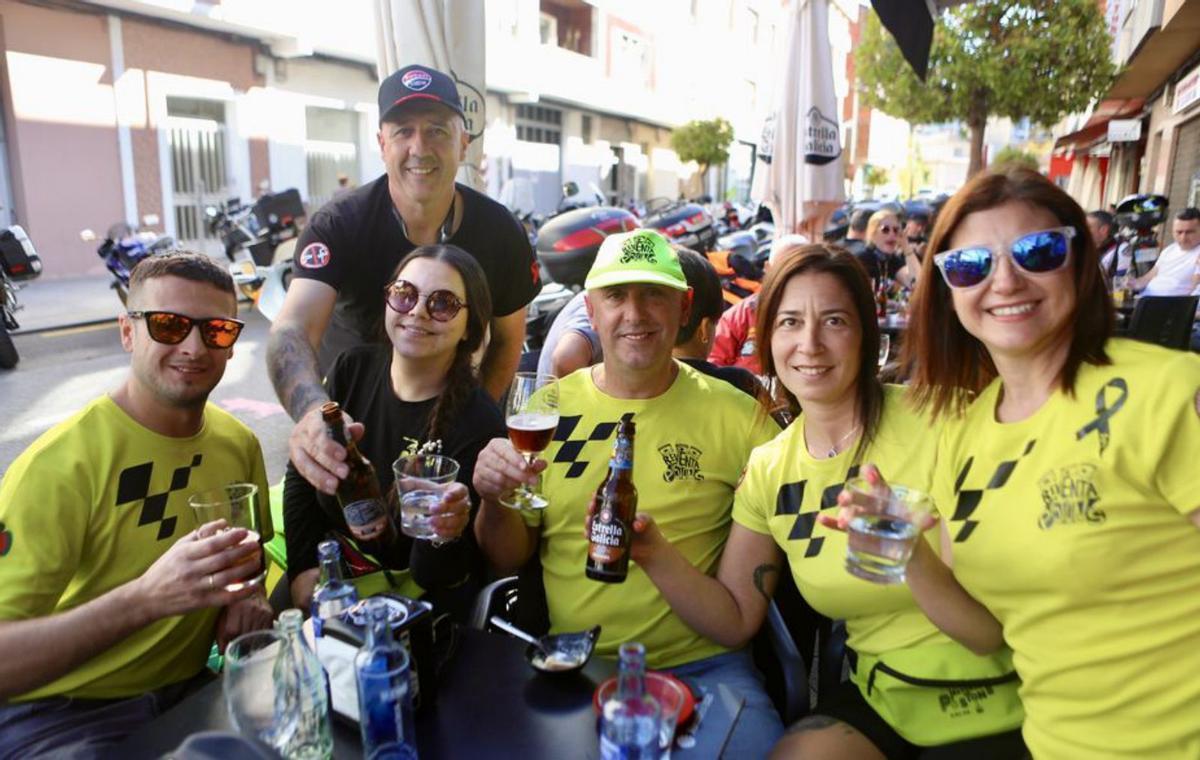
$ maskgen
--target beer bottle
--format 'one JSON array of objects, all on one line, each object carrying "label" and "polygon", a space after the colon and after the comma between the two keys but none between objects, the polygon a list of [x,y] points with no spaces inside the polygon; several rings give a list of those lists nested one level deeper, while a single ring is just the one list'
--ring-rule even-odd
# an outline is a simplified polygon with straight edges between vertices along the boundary
[{"label": "beer bottle", "polygon": [[614,450],[606,477],[596,492],[594,513],[589,534],[589,545],[586,563],[586,575],[591,579],[609,583],[624,583],[628,570],[630,545],[632,540],[633,524],[637,510],[637,492],[632,480],[633,452],[636,425],[630,420],[623,420],[618,429]]},{"label": "beer bottle", "polygon": [[321,412],[330,436],[347,450],[346,462],[350,472],[337,486],[337,497],[347,525],[354,538],[360,541],[370,541],[388,545],[395,539],[395,528],[389,516],[374,468],[368,459],[358,450],[356,442],[346,435],[340,404],[330,401],[321,406]]}]

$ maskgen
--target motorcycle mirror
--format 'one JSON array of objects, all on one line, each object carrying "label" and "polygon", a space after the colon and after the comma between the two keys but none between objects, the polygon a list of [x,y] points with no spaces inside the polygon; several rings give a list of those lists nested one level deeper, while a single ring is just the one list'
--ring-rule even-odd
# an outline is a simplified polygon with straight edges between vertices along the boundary
[{"label": "motorcycle mirror", "polygon": [[85,229],[80,232],[80,239],[84,242],[94,242],[96,238],[94,231],[90,229]]}]

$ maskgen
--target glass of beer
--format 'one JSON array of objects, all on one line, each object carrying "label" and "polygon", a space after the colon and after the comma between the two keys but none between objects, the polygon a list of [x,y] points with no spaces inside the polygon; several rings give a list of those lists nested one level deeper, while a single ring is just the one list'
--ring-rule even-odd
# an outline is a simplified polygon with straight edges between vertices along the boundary
[{"label": "glass of beer", "polygon": [[436,538],[437,534],[434,526],[432,508],[439,504],[447,487],[457,481],[460,465],[451,457],[435,454],[416,454],[399,457],[393,464],[396,490],[400,506],[401,532],[416,539],[427,540]]},{"label": "glass of beer", "polygon": [[849,523],[846,568],[852,575],[880,584],[898,584],[904,582],[906,566],[920,537],[920,527],[926,516],[933,511],[933,500],[929,495],[919,490],[898,485],[872,485],[864,477],[856,477],[847,482],[846,487],[851,494],[853,505],[861,510]]},{"label": "glass of beer", "polygon": [[[531,465],[538,455],[549,446],[559,420],[558,378],[551,374],[522,372],[516,374],[509,392],[506,407],[506,422],[510,440],[518,452],[522,453]],[[501,499],[501,503],[513,509],[539,510],[547,507],[549,502],[539,493],[540,488],[523,485]]]},{"label": "glass of beer", "polygon": [[248,565],[242,580],[226,585],[224,589],[234,592],[250,586],[257,586],[264,581],[266,574],[261,547],[261,530],[259,522],[259,490],[257,485],[249,483],[235,483],[201,491],[189,496],[188,501],[194,512],[198,527],[219,519],[224,519],[229,528],[245,528],[249,533],[245,541],[259,544],[259,551],[241,562]]}]

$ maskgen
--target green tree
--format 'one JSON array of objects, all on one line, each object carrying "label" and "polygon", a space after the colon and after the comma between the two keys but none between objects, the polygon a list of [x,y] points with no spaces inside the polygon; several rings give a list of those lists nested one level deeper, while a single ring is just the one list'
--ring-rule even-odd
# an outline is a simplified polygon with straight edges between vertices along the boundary
[{"label": "green tree", "polygon": [[978,0],[956,6],[942,13],[935,27],[927,80],[921,83],[901,55],[898,47],[872,12],[856,52],[856,63],[865,104],[914,123],[964,122],[969,129],[971,146],[968,174],[981,170],[984,130],[989,116],[1002,116],[1017,120],[1027,117],[1039,125],[1050,126],[1069,114],[1082,110],[1108,90],[1115,72],[1110,57],[1111,38],[1095,0]]},{"label": "green tree", "polygon": [[1040,168],[1040,163],[1036,155],[1014,146],[1005,146],[998,151],[991,162],[992,166],[1011,165],[1015,165],[1027,168],[1037,172]]},{"label": "green tree", "polygon": [[723,165],[729,159],[729,148],[734,138],[734,131],[732,125],[722,117],[711,120],[694,120],[672,131],[670,140],[672,148],[683,162],[696,161],[700,166],[700,175],[703,179],[711,165]]},{"label": "green tree", "polygon": [[887,170],[882,167],[866,164],[863,168],[863,186],[869,196],[873,194],[873,190],[878,187],[887,183],[889,178]]}]

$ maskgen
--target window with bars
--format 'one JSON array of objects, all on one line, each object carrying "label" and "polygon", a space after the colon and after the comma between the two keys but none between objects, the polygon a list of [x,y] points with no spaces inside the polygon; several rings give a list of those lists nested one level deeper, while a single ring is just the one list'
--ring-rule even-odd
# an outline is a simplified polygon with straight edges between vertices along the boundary
[{"label": "window with bars", "polygon": [[562,119],[562,111],[558,109],[540,105],[528,104],[521,104],[517,106],[516,123],[517,139],[521,141],[557,145],[561,145]]}]

